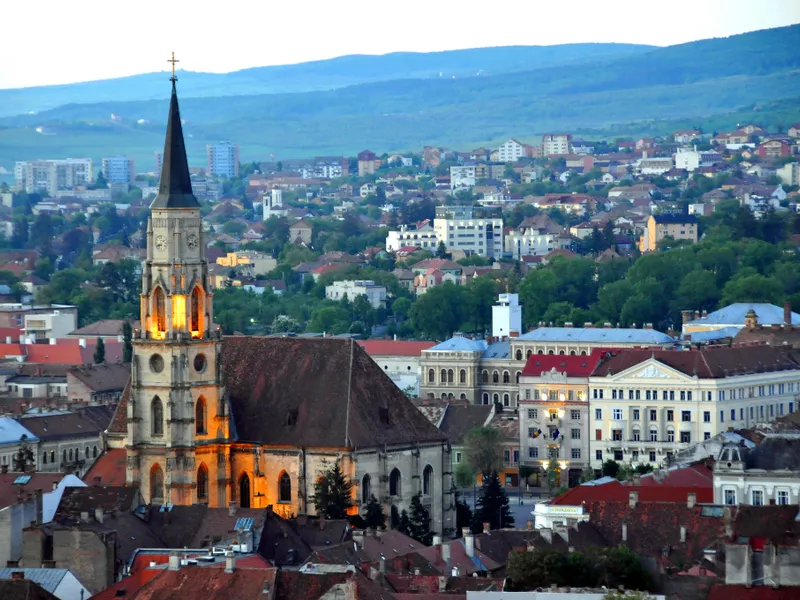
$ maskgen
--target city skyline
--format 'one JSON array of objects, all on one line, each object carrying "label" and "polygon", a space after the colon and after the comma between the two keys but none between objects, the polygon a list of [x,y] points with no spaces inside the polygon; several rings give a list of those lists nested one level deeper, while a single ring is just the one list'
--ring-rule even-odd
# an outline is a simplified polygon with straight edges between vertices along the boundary
[{"label": "city skyline", "polygon": [[[115,27],[104,20],[105,8],[96,0],[83,0],[77,12],[74,5],[50,4],[48,18],[37,22],[38,37],[50,43],[31,47],[26,28],[12,28],[6,33],[9,47],[27,47],[25,62],[16,61],[0,71],[0,89],[63,84],[127,76],[169,69],[169,53],[175,50],[181,62],[178,67],[193,71],[224,73],[253,67],[299,63],[355,54],[383,54],[402,51],[429,52],[493,46],[612,42],[666,46],[714,37],[721,37],[800,22],[800,5],[790,0],[767,0],[757,5],[741,0],[694,3],[678,0],[670,11],[658,13],[658,31],[652,29],[651,14],[641,10],[639,3],[623,0],[611,11],[597,3],[581,2],[566,20],[559,7],[510,2],[502,10],[490,11],[475,21],[470,11],[453,11],[452,6],[424,4],[415,0],[390,13],[361,0],[351,2],[346,13],[334,5],[311,3],[302,29],[274,25],[299,21],[291,6],[246,4],[247,24],[263,23],[263,27],[249,25],[241,32],[243,11],[215,14],[212,21],[205,12],[184,13],[179,7],[145,0],[136,5],[140,12],[130,15],[133,26]],[[5,8],[8,22],[30,22],[35,17],[31,3],[14,2]],[[141,15],[157,15],[140,26],[135,25]],[[58,47],[59,61],[52,61],[52,47]],[[91,35],[74,35],[84,26]]]}]

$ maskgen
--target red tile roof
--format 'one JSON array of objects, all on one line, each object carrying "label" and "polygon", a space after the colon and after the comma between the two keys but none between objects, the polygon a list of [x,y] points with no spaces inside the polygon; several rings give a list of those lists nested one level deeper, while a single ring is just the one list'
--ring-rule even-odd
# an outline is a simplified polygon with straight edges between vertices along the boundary
[{"label": "red tile roof", "polygon": [[26,354],[21,345],[16,343],[10,344],[0,344],[0,358],[21,356],[25,356]]},{"label": "red tile roof", "polygon": [[121,448],[119,449],[108,449],[95,461],[83,477],[83,481],[90,485],[94,483],[95,478],[100,477],[100,485],[111,486],[121,486],[126,484],[126,450]]},{"label": "red tile roof", "polygon": [[367,340],[357,342],[361,347],[365,349],[370,356],[405,356],[420,357],[423,350],[427,350],[435,345],[435,342],[402,341],[384,340]]},{"label": "red tile roof", "polygon": [[700,463],[682,468],[670,469],[663,473],[663,477],[651,473],[646,475],[641,476],[639,486],[682,487],[706,487],[713,484],[713,467],[704,463]]},{"label": "red tile roof", "polygon": [[[29,474],[18,472],[0,473],[0,510],[18,502],[20,491],[25,498],[28,493],[34,494],[37,489],[41,489],[43,493],[52,491],[54,485],[59,483],[67,474],[61,473],[33,473]],[[27,475],[29,478],[24,485],[14,485],[14,481],[21,477]]]},{"label": "red tile roof", "polygon": [[[134,572],[129,576],[91,597],[91,600],[114,600],[134,598],[141,589],[143,587],[154,578],[163,573],[163,569],[151,569],[147,568],[138,572]],[[168,554],[164,557],[168,560]]]},{"label": "red tile roof", "polygon": [[619,502],[628,502],[631,492],[638,492],[638,502],[650,503],[654,502],[667,503],[686,503],[690,492],[696,494],[696,503],[713,503],[713,486],[710,481],[704,486],[689,486],[685,487],[648,485],[642,486],[624,485],[616,480],[608,483],[599,485],[580,485],[568,491],[551,501],[551,505],[578,506],[600,501]]},{"label": "red tile roof", "polygon": [[609,354],[610,349],[594,349],[590,355],[586,356],[548,355],[538,355],[534,354],[530,356],[522,372],[522,376],[540,377],[543,372],[548,372],[554,369],[558,372],[566,372],[568,377],[588,377],[594,371],[601,359]]},{"label": "red tile roof", "polygon": [[715,585],[711,590],[708,596],[707,600],[797,600],[800,590],[795,586],[781,587],[777,589],[770,586],[758,585],[752,587],[748,587],[743,585]]}]

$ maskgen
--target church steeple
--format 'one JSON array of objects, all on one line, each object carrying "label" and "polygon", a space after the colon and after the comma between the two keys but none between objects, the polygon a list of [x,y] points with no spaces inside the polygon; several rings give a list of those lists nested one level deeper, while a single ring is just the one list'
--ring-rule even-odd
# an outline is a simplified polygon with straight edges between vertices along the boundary
[{"label": "church steeple", "polygon": [[190,177],[176,89],[177,78],[174,73],[174,61],[173,64],[172,89],[163,158],[161,177],[158,195],[150,205],[151,209],[176,209],[201,208],[192,191]]}]

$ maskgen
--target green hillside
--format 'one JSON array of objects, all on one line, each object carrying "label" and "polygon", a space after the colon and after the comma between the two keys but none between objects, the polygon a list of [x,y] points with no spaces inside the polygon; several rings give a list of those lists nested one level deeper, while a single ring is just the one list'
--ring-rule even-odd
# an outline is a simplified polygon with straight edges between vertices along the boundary
[{"label": "green hillside", "polygon": [[[240,143],[242,160],[261,159],[272,153],[279,157],[346,152],[351,154],[365,147],[381,150],[418,148],[427,143],[461,147],[511,136],[526,138],[551,130],[587,131],[650,130],[681,121],[719,123],[721,127],[734,126],[739,119],[725,123],[725,116],[759,109],[753,119],[771,126],[800,120],[800,52],[800,25],[663,48],[618,58],[603,57],[589,62],[480,77],[448,79],[411,79],[377,82],[321,92],[203,98],[182,98],[181,106],[191,159],[202,162],[206,143],[224,138]],[[167,99],[154,101],[75,104],[39,113],[0,120],[0,163],[7,167],[10,160],[43,156],[129,154],[140,160],[140,169],[152,168],[152,152],[161,146]],[[123,116],[122,124],[110,123],[110,113]],[[33,127],[44,126],[50,135],[35,134]],[[150,123],[135,125],[139,118]]]}]

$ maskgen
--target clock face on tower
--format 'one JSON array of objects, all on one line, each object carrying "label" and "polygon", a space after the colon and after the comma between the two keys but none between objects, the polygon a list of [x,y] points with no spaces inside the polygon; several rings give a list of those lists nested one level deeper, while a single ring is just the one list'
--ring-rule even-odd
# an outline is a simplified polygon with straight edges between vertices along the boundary
[{"label": "clock face on tower", "polygon": [[198,237],[194,234],[189,234],[187,238],[187,245],[189,249],[193,250],[197,248],[198,244]]},{"label": "clock face on tower", "polygon": [[159,250],[165,250],[167,246],[167,242],[166,238],[162,235],[158,235],[155,239],[155,247]]}]

